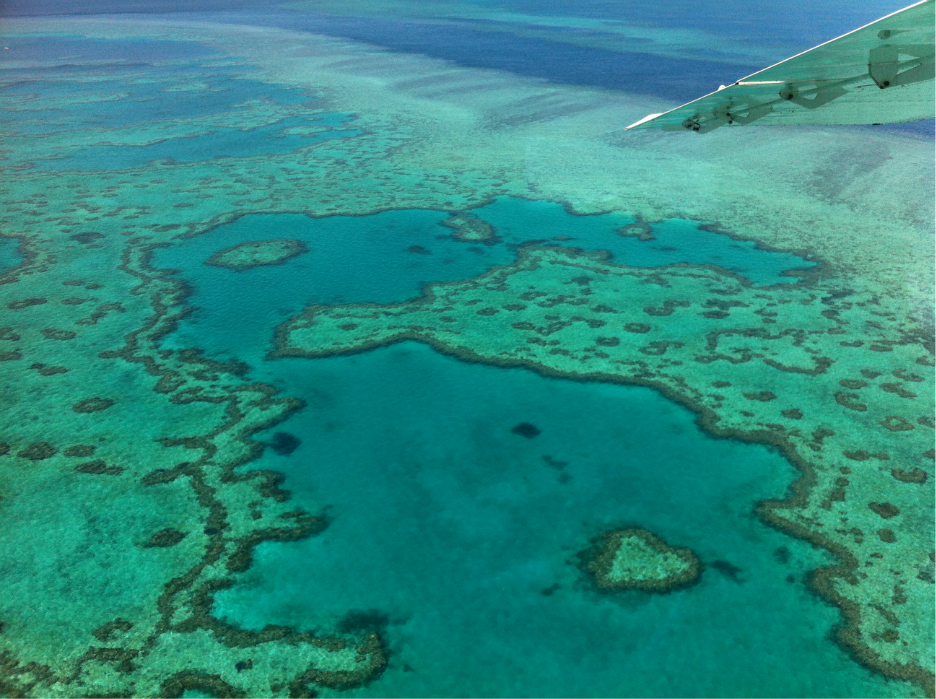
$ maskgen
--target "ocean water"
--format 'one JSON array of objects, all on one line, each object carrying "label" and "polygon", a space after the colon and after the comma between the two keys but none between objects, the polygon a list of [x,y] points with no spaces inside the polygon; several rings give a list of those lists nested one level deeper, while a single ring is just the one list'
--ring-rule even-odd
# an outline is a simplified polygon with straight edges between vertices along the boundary
[{"label": "ocean water", "polygon": [[[782,496],[795,474],[788,462],[765,447],[710,438],[694,424],[694,415],[648,389],[551,379],[529,372],[461,363],[413,342],[351,358],[276,361],[264,371],[308,399],[308,407],[261,439],[283,430],[301,442],[289,456],[268,452],[250,467],[283,471],[296,499],[311,508],[324,505],[332,523],[322,536],[291,544],[260,545],[254,566],[218,597],[213,611],[222,618],[258,631],[269,623],[321,630],[335,629],[351,612],[366,611],[389,639],[390,667],[374,685],[337,696],[890,696],[895,690],[847,658],[827,637],[838,613],[804,588],[805,572],[828,561],[827,556],[764,525],[751,511],[753,501]],[[608,529],[634,525],[651,529],[673,544],[692,548],[707,567],[698,586],[667,595],[633,592],[611,597],[595,592],[573,560],[593,537]],[[542,432],[531,440],[510,432],[518,422],[533,423]]]},{"label": "ocean water", "polygon": [[[754,511],[758,501],[790,497],[799,472],[776,448],[705,431],[696,413],[648,387],[566,379],[458,359],[411,340],[344,357],[272,358],[277,328],[309,306],[402,304],[419,298],[430,283],[463,281],[513,263],[525,249],[548,246],[605,255],[610,263],[641,268],[726,272],[753,294],[806,286],[832,273],[812,251],[771,247],[725,234],[717,220],[643,219],[625,209],[583,216],[561,201],[501,194],[463,196],[455,169],[447,183],[494,232],[492,241],[458,241],[447,226],[446,194],[425,194],[434,207],[414,208],[384,196],[376,207],[333,192],[348,215],[321,215],[323,179],[359,177],[374,189],[411,181],[412,152],[394,161],[409,126],[331,110],[333,96],[262,77],[245,58],[183,39],[177,24],[147,26],[143,20],[224,24],[319,33],[449,62],[450,67],[503,71],[558,90],[586,87],[671,100],[691,99],[719,83],[893,10],[888,3],[832,3],[807,22],[801,6],[775,0],[758,7],[728,1],[702,12],[697,5],[523,0],[426,5],[321,3],[315,10],[212,0],[194,12],[181,3],[123,4],[61,0],[41,7],[16,0],[6,14],[87,13],[146,39],[90,38],[47,29],[3,39],[14,55],[0,85],[5,234],[29,236],[41,256],[22,281],[2,286],[2,342],[2,367],[18,398],[6,401],[0,468],[31,488],[59,468],[53,500],[37,500],[36,528],[56,542],[56,508],[81,517],[88,531],[72,554],[111,560],[148,556],[165,555],[165,580],[138,580],[148,611],[134,615],[126,637],[102,625],[132,614],[71,583],[67,565],[48,553],[48,579],[25,580],[12,564],[3,571],[37,593],[28,610],[3,606],[0,646],[24,663],[36,657],[68,680],[25,683],[14,664],[0,666],[0,695],[224,696],[227,685],[254,697],[295,692],[280,681],[276,656],[299,652],[295,643],[260,644],[250,635],[218,637],[169,661],[158,654],[170,604],[180,609],[172,623],[207,616],[252,633],[276,624],[317,635],[378,633],[388,654],[384,672],[346,689],[319,682],[313,692],[330,697],[533,696],[872,697],[921,695],[922,685],[887,679],[852,657],[834,639],[843,613],[809,585],[811,572],[838,561],[830,552],[767,525]],[[279,472],[292,498],[282,508],[326,515],[329,527],[315,536],[257,544],[250,567],[202,573],[211,550],[205,503],[213,498],[228,519],[226,535],[250,537],[269,525],[256,504],[271,498],[223,476],[206,488],[193,471],[170,487],[145,480],[187,462],[237,418],[268,399],[235,402],[260,382],[301,403],[283,422],[248,435],[266,447],[235,470]],[[604,531],[641,527],[698,556],[704,569],[697,584],[665,594],[598,591],[576,557]],[[223,397],[195,405],[199,391],[222,391],[211,367],[174,395],[155,376],[174,376],[186,348],[210,359],[245,363]],[[273,239],[299,240],[305,251],[277,265],[235,270],[206,263],[234,245]],[[149,513],[182,537],[165,547],[132,527],[138,518],[106,503],[132,501],[137,491],[165,496],[165,511]],[[89,428],[79,401],[109,390],[129,412],[119,429]],[[19,440],[22,403],[48,401],[41,434],[55,454],[33,458]],[[64,447],[82,441],[119,454],[120,475],[78,469]],[[126,501],[101,496],[99,508],[75,498],[68,478],[97,478]],[[52,609],[73,609],[67,650],[51,641]],[[18,239],[0,239],[0,273],[22,263]],[[204,609],[168,591],[210,589],[230,579]],[[616,25],[585,25],[593,21],[638,25],[649,37],[621,47]],[[153,338],[147,336],[168,298],[177,317]],[[43,190],[60,182],[81,195],[64,205]],[[866,325],[913,334],[882,310]],[[383,136],[399,139],[381,158],[365,150]],[[101,540],[126,516],[127,541]],[[932,133],[928,122],[906,127],[902,140]],[[224,451],[197,462],[206,473],[223,464]],[[904,613],[900,593],[888,587],[885,601]],[[0,498],[26,511],[20,489]],[[842,287],[825,300],[871,292]],[[265,646],[275,646],[272,666],[258,659]],[[318,180],[317,162],[334,162],[334,169]],[[161,295],[174,283],[184,284],[182,296]],[[188,620],[172,632],[196,637]],[[903,577],[925,580],[908,561]],[[426,183],[445,179],[427,166]],[[122,581],[102,566],[99,577]]]},{"label": "ocean water", "polygon": [[[654,267],[677,264],[712,265],[740,274],[755,285],[788,284],[798,279],[783,273],[811,268],[815,263],[789,253],[760,249],[752,241],[737,241],[725,235],[699,229],[697,222],[675,219],[652,224],[652,241],[618,234],[618,229],[636,223],[634,218],[621,213],[583,216],[572,214],[558,203],[503,197],[470,212],[493,227],[498,240],[494,245],[453,239],[450,229],[439,225],[449,214],[430,210],[387,211],[369,216],[314,218],[300,214],[248,214],[180,244],[155,251],[154,262],[160,268],[175,269],[190,287],[193,310],[168,342],[178,346],[198,346],[215,355],[225,355],[253,362],[269,347],[276,325],[309,304],[396,303],[418,296],[426,283],[458,280],[478,276],[492,267],[513,262],[519,248],[539,244],[607,252],[613,262],[639,267]],[[308,252],[279,266],[236,271],[204,264],[216,252],[247,242],[289,237],[306,243]]]},{"label": "ocean water", "polygon": [[20,249],[19,241],[15,239],[3,238],[0,241],[0,274],[9,270],[21,264],[23,258]]},{"label": "ocean water", "polygon": [[[325,140],[360,135],[360,130],[340,129],[353,119],[353,115],[321,112],[314,97],[301,90],[266,83],[233,74],[234,67],[205,64],[201,59],[217,54],[190,42],[166,41],[133,42],[106,40],[79,41],[70,37],[49,37],[43,44],[34,38],[14,38],[6,43],[23,61],[57,57],[41,69],[15,69],[9,72],[11,80],[0,88],[0,103],[8,109],[0,115],[0,124],[30,144],[44,144],[36,138],[54,133],[67,140],[69,132],[100,133],[101,143],[61,150],[49,156],[31,147],[26,165],[47,171],[103,171],[136,168],[156,161],[195,162],[220,157],[247,157],[290,152]],[[182,125],[181,134],[158,132],[142,143],[113,144],[107,135],[110,130],[171,124],[179,120],[194,120],[188,130]],[[249,106],[258,102],[285,111],[261,124],[250,124]],[[242,112],[244,125],[198,124],[197,120],[215,116],[234,117]],[[82,62],[92,62],[89,70]]]},{"label": "ocean water", "polygon": [[356,136],[361,131],[334,129],[308,135],[287,133],[285,129],[331,126],[342,121],[343,115],[326,115],[325,119],[300,117],[287,119],[268,125],[249,129],[223,128],[199,136],[172,138],[141,146],[97,146],[75,149],[66,157],[33,161],[37,168],[49,171],[104,171],[130,169],[144,166],[155,161],[198,162],[220,157],[234,158],[285,153],[329,139]]}]

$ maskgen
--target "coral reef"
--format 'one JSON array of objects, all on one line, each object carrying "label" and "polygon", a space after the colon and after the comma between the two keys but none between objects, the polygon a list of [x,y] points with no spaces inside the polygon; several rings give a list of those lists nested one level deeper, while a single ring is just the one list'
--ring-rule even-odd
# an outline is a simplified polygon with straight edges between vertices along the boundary
[{"label": "coral reef", "polygon": [[[919,427],[894,433],[881,422],[887,416],[901,416],[905,425],[922,425],[933,406],[888,377],[932,374],[931,347],[925,334],[898,320],[886,297],[837,287],[833,280],[818,276],[800,285],[757,288],[728,272],[682,265],[647,270],[611,264],[603,256],[558,248],[531,247],[522,251],[517,262],[468,281],[429,285],[422,298],[401,304],[310,307],[278,329],[276,355],[321,357],[358,352],[405,340],[418,340],[466,361],[532,368],[546,375],[651,386],[698,413],[701,425],[714,434],[777,446],[803,472],[791,500],[759,503],[758,511],[770,524],[836,552],[843,563],[816,572],[812,588],[843,607],[848,620],[839,637],[862,661],[893,676],[929,683],[930,634],[901,634],[901,628],[924,629],[932,618],[932,543],[928,527],[919,525],[932,513],[918,475],[895,479],[892,468],[932,473],[931,429]],[[872,375],[880,380],[862,389],[860,413],[835,390],[841,381]],[[608,342],[608,333],[641,321],[638,335],[620,334],[618,343]],[[894,538],[870,537],[886,520]],[[705,313],[715,302],[728,309],[724,317]],[[897,585],[902,590],[899,602],[889,592]],[[584,274],[592,280],[587,286],[576,282]],[[521,300],[522,308],[506,309]]]},{"label": "coral reef", "polygon": [[210,257],[204,264],[230,269],[236,271],[244,271],[260,266],[270,266],[283,264],[288,260],[307,252],[307,248],[302,241],[290,239],[273,239],[269,240],[246,242],[220,251]]},{"label": "coral reef", "polygon": [[648,592],[665,593],[697,583],[702,573],[702,564],[692,551],[686,548],[672,547],[652,533],[642,529],[626,529],[606,532],[595,539],[591,548],[580,554],[583,569],[593,578],[599,589],[604,591],[637,590]]},{"label": "coral reef", "polygon": [[466,242],[482,242],[486,244],[496,244],[498,240],[493,226],[470,212],[457,212],[439,224],[452,230],[452,237],[458,240]]},{"label": "coral reef", "polygon": [[[151,253],[249,213],[303,212],[318,217],[411,208],[456,212],[449,220],[466,236],[487,234],[466,212],[505,194],[565,203],[572,214],[622,211],[647,224],[621,232],[644,234],[649,223],[675,217],[717,223],[721,232],[824,262],[789,288],[753,288],[735,275],[704,267],[633,268],[566,250],[527,248],[515,263],[465,282],[427,286],[425,297],[400,305],[313,307],[284,325],[277,336],[279,356],[335,356],[411,338],[468,361],[530,368],[555,377],[648,385],[692,409],[712,434],[774,445],[803,472],[786,500],[760,503],[756,511],[774,526],[834,553],[837,564],[814,571],[810,587],[843,610],[839,639],[855,658],[884,675],[933,691],[932,400],[932,199],[932,149],[884,132],[773,131],[724,137],[628,141],[620,126],[648,112],[646,99],[557,86],[278,29],[76,17],[7,19],[3,31],[40,38],[43,32],[112,39],[196,41],[232,57],[230,74],[329,95],[327,104],[300,107],[253,99],[217,115],[73,129],[80,108],[119,100],[76,60],[77,93],[4,97],[0,108],[17,113],[0,167],[0,231],[18,240],[22,259],[0,276],[0,357],[5,389],[0,435],[0,562],[13,573],[3,581],[0,693],[18,696],[179,696],[190,690],[229,696],[310,695],[322,687],[343,689],[375,679],[388,662],[379,618],[349,617],[343,629],[309,632],[277,626],[249,632],[212,616],[213,596],[249,566],[258,543],[327,535],[328,519],[295,506],[276,472],[236,470],[263,453],[255,433],[283,422],[301,403],[249,378],[251,368],[165,345],[188,308],[185,285],[149,264]],[[60,169],[76,148],[140,148],[226,129],[247,131],[276,124],[302,108],[312,118],[326,109],[357,115],[359,130],[306,140],[295,151],[184,162],[162,159],[113,172]],[[185,60],[169,63],[195,91],[211,67]],[[59,63],[51,56],[13,67],[36,80]],[[312,122],[298,129],[317,137],[337,127]],[[556,134],[578,134],[574,148],[556,148]]]}]

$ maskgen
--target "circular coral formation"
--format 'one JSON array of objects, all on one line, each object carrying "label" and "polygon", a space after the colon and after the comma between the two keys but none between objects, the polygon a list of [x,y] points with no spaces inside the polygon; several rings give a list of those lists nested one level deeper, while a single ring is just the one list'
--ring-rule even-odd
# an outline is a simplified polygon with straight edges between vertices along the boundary
[{"label": "circular coral formation", "polygon": [[465,242],[476,242],[495,243],[497,238],[493,227],[488,223],[468,212],[460,212],[452,215],[439,224],[453,230],[452,238]]},{"label": "circular coral formation", "polygon": [[671,546],[657,536],[643,529],[627,529],[607,532],[594,539],[592,547],[580,554],[583,568],[602,591],[614,591],[632,589],[650,592],[664,593],[693,585],[700,579],[702,568],[700,560],[690,549]]},{"label": "circular coral formation", "polygon": [[291,239],[271,239],[267,240],[245,242],[217,252],[208,259],[205,264],[238,271],[244,271],[261,266],[271,266],[280,265],[295,257],[308,252],[306,245],[302,241]]},{"label": "circular coral formation", "polygon": [[616,233],[622,236],[629,237],[635,237],[641,241],[651,241],[656,239],[652,233],[652,229],[649,223],[639,217],[636,221],[616,229]]}]

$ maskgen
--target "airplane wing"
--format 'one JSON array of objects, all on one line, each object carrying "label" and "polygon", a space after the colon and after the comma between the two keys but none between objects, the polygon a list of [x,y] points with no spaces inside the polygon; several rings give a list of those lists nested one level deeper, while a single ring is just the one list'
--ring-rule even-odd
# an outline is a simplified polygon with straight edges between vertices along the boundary
[{"label": "airplane wing", "polygon": [[934,0],[924,0],[844,35],[785,60],[668,112],[649,115],[626,129],[660,128],[668,131],[686,130],[705,133],[721,126],[760,125],[880,124],[905,122],[933,118],[936,114],[934,91]]}]

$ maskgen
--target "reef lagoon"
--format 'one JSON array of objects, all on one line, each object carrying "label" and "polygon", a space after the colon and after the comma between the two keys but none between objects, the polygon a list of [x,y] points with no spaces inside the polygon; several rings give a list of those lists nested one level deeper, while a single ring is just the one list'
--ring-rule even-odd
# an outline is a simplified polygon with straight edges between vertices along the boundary
[{"label": "reef lagoon", "polygon": [[542,0],[415,2],[320,0],[261,7],[245,0],[215,0],[196,11],[171,1],[123,7],[59,0],[41,9],[19,0],[4,9],[0,82],[0,410],[0,696],[655,697],[922,697],[934,694],[933,122],[887,127],[754,127],[695,135],[623,131],[625,126],[897,9],[883,2],[831,5],[812,16],[781,0],[745,8],[558,3]]}]

